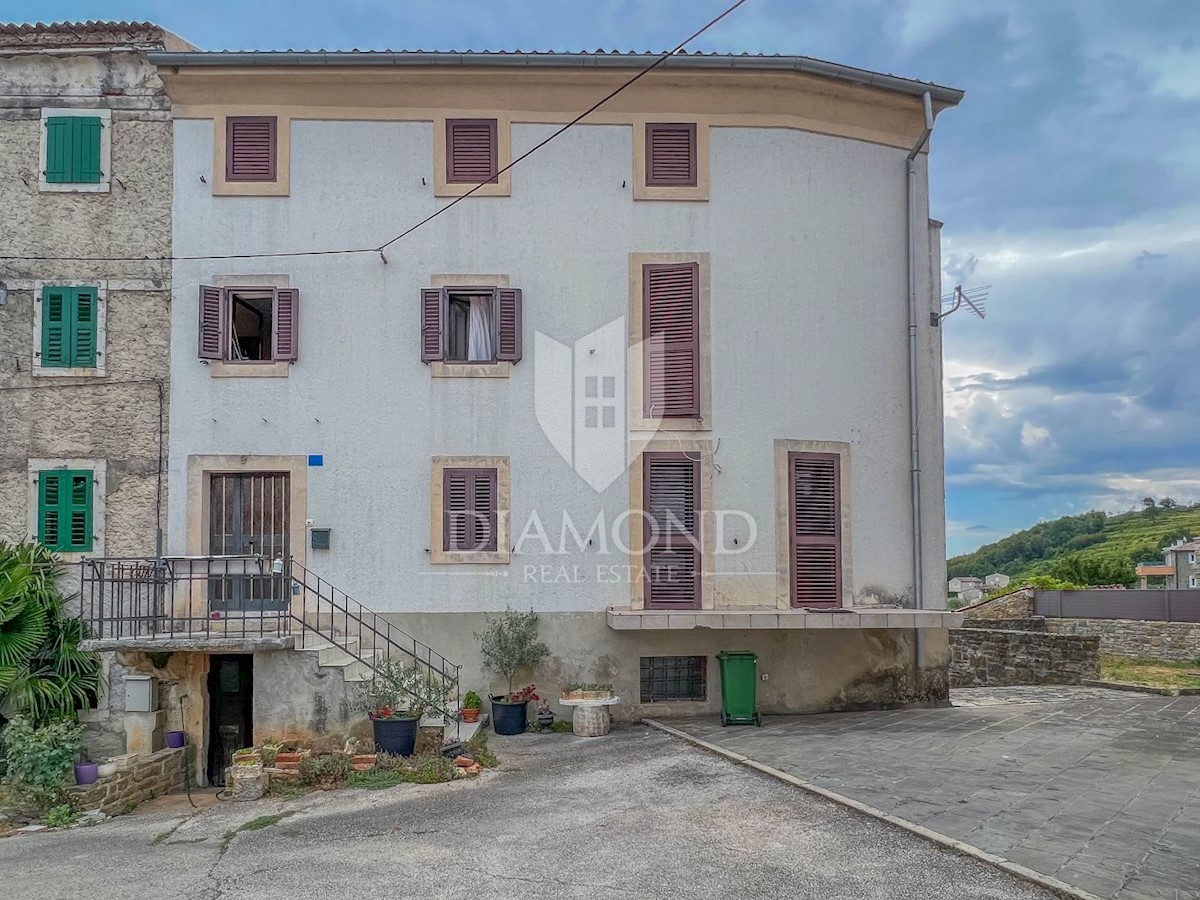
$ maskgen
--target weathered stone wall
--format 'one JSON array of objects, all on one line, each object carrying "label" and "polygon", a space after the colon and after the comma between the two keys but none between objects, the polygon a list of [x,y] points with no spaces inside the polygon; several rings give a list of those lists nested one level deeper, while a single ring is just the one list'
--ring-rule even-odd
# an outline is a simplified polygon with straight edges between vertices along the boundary
[{"label": "weathered stone wall", "polygon": [[998,629],[1013,631],[1020,631],[1043,632],[1047,631],[1047,620],[1043,617],[1034,616],[1029,618],[1017,618],[1000,620],[977,618],[968,618],[963,620],[961,628]]},{"label": "weathered stone wall", "polygon": [[95,784],[68,788],[67,793],[73,806],[82,811],[98,809],[109,815],[121,814],[144,801],[184,787],[185,755],[194,752],[194,748],[189,746],[182,748],[164,749],[150,755],[139,757],[130,768],[100,779]]},{"label": "weathered stone wall", "polygon": [[1099,678],[1099,638],[973,627],[953,630],[951,634],[950,685],[956,687],[1049,684],[1077,684],[1084,680]]},{"label": "weathered stone wall", "polygon": [[341,749],[348,737],[368,738],[372,732],[361,701],[361,682],[345,682],[344,669],[334,666],[319,666],[316,653],[292,651],[256,652],[253,659],[254,682],[253,715],[254,741],[259,744],[266,740],[286,741],[321,750]]},{"label": "weathered stone wall", "polygon": [[1060,618],[1045,618],[1046,629],[1053,634],[1093,636],[1099,638],[1100,653],[1133,658],[1144,658],[1182,662],[1200,661],[1200,623],[1171,622],[1140,620]]},{"label": "weathered stone wall", "polygon": [[[4,438],[0,443],[0,538],[18,539],[29,533],[31,495],[28,459],[106,459],[107,481],[97,489],[105,496],[103,552],[110,555],[149,554],[155,550],[160,438],[157,385],[116,383],[169,378],[170,263],[155,261],[98,262],[17,260],[0,262],[0,279],[9,287],[8,302],[0,307],[0,390],[0,409]],[[66,257],[125,255],[170,256],[172,230],[173,141],[168,99],[154,67],[140,53],[98,50],[88,55],[0,54],[0,245],[6,253]],[[35,282],[82,281],[106,287],[104,377],[31,377],[32,362],[40,342],[35,333]],[[43,107],[111,110],[112,189],[105,194],[39,191],[41,111]]]},{"label": "weathered stone wall", "polygon": [[996,619],[1031,618],[1034,612],[1034,592],[1028,589],[1020,589],[1010,593],[969,606],[963,607],[958,610],[970,618],[995,620]]}]

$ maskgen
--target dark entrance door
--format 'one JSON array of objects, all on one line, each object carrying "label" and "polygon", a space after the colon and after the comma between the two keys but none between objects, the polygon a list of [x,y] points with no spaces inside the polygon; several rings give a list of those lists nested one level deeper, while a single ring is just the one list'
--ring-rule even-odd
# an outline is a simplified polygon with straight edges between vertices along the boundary
[{"label": "dark entrance door", "polygon": [[[288,473],[216,473],[211,476],[209,506],[209,554],[216,556],[260,555],[264,560],[257,566],[261,573],[246,575],[225,575],[215,569],[210,578],[210,602],[213,610],[258,612],[285,609],[289,599],[285,575],[271,571],[274,559],[288,560],[289,551],[288,537],[290,521]],[[245,567],[231,566],[234,571],[244,571]]]},{"label": "dark entrance door", "polygon": [[253,745],[253,686],[252,655],[247,654],[215,655],[211,656],[208,680],[209,706],[209,741],[207,767],[208,782],[213,785],[223,785],[225,768],[231,765],[234,751]]}]

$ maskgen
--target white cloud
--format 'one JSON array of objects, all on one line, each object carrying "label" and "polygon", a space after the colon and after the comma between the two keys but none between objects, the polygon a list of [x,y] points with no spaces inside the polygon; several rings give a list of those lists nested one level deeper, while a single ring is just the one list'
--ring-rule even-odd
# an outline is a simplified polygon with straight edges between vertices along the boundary
[{"label": "white cloud", "polygon": [[1021,428],[1021,443],[1024,448],[1032,450],[1050,441],[1050,433],[1048,429],[1044,427],[1034,425],[1028,421],[1024,421]]}]

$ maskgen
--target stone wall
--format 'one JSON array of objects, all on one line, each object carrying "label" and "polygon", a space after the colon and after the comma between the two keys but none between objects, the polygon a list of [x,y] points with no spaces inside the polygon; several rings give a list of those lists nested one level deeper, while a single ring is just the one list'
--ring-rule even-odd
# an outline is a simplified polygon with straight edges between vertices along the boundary
[{"label": "stone wall", "polygon": [[999,619],[1030,618],[1034,612],[1034,592],[1029,589],[1018,589],[1011,593],[962,608],[958,610],[970,618],[994,620]]},{"label": "stone wall", "polygon": [[1099,638],[972,627],[951,631],[950,687],[994,686],[1044,684],[1077,684],[1084,680],[1099,678]]},{"label": "stone wall", "polygon": [[118,772],[91,785],[70,787],[66,792],[75,809],[85,811],[99,809],[108,815],[121,814],[144,801],[184,787],[185,754],[194,752],[192,747],[165,749],[137,759],[130,768]]},{"label": "stone wall", "polygon": [[1001,629],[1011,631],[1047,632],[1047,621],[1044,617],[1034,616],[1027,618],[1021,618],[1005,619],[1001,621],[995,619],[969,618],[963,620],[961,628],[990,629]]},{"label": "stone wall", "polygon": [[1142,620],[1061,618],[1045,618],[1046,630],[1057,635],[1078,635],[1099,637],[1100,653],[1133,658],[1145,658],[1187,663],[1200,660],[1200,623],[1150,621]]}]

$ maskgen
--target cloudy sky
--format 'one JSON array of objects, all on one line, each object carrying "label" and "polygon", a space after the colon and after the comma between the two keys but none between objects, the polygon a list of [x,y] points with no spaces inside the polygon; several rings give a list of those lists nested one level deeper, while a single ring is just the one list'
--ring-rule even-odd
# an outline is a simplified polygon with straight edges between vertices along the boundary
[{"label": "cloudy sky", "polygon": [[[1040,519],[1091,509],[1125,510],[1147,495],[1200,501],[1200,91],[1200,2],[1182,0],[752,0],[697,42],[692,49],[801,54],[965,88],[963,106],[938,118],[932,161],[932,211],[943,222],[945,284],[992,285],[986,322],[958,314],[945,326],[946,385],[947,511],[951,552],[968,550]],[[156,21],[205,49],[663,49],[674,45],[731,0],[244,0],[135,2],[76,0],[0,0],[0,20],[121,18]]]}]

